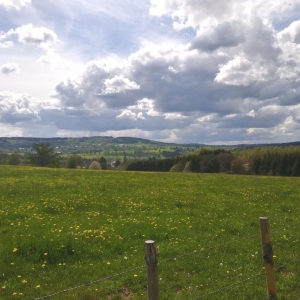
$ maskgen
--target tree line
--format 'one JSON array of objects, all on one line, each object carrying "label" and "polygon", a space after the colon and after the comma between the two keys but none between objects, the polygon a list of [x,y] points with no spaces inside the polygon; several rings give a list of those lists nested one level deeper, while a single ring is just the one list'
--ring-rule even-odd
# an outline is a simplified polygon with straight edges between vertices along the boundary
[{"label": "tree line", "polygon": [[88,159],[76,154],[73,154],[67,157],[63,157],[52,148],[49,143],[34,143],[30,153],[26,155],[22,155],[15,153],[10,154],[6,153],[0,153],[0,164],[17,165],[23,164],[24,165],[29,165],[43,167],[53,167],[57,168],[61,167],[74,168],[83,168],[100,169],[104,170],[108,169],[108,163],[104,157],[98,158]]},{"label": "tree line", "polygon": [[204,148],[190,155],[180,156],[175,158],[142,160],[130,162],[127,168],[130,171],[182,172],[211,173],[251,174],[258,175],[298,176],[300,176],[300,147],[262,147],[246,149],[239,149],[231,151],[227,151],[222,149],[215,150],[211,150]]},{"label": "tree line", "polygon": [[153,157],[149,159],[145,159],[129,161],[125,156],[123,161],[116,159],[111,166],[104,157],[91,159],[87,159],[75,154],[71,155],[67,157],[63,157],[52,148],[49,143],[36,143],[33,144],[31,153],[24,157],[18,154],[10,154],[0,153],[0,164],[10,164],[12,165],[25,164],[44,167],[59,167],[100,169],[105,170],[110,168],[117,169],[121,168],[130,171],[176,172],[215,173],[248,174],[261,175],[296,176],[300,176],[300,146],[278,147],[266,147],[240,148],[230,151],[222,149],[212,150],[207,148],[203,148],[191,154],[161,159]]}]

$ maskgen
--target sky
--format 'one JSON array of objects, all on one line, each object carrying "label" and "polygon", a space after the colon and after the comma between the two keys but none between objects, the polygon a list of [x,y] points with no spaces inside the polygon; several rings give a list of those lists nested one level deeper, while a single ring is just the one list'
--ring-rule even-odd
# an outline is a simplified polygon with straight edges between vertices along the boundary
[{"label": "sky", "polygon": [[219,144],[292,142],[300,140],[300,0],[134,0],[0,0],[0,136],[42,137],[120,136],[137,137],[166,142]]}]

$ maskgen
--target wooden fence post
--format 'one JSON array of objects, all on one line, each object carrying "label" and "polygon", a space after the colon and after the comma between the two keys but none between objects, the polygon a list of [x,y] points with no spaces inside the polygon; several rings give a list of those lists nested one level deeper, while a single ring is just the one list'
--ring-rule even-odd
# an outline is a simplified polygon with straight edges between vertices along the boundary
[{"label": "wooden fence post", "polygon": [[269,225],[268,218],[264,217],[260,217],[261,236],[262,238],[262,256],[263,258],[266,277],[267,291],[267,299],[270,300],[277,300],[276,281],[274,268],[273,251],[270,236]]},{"label": "wooden fence post", "polygon": [[147,278],[148,296],[148,300],[157,300],[159,299],[158,288],[158,266],[157,268],[158,260],[158,255],[156,249],[155,242],[151,240],[147,240],[149,241],[145,241],[146,254],[145,259],[146,259],[147,271]]}]

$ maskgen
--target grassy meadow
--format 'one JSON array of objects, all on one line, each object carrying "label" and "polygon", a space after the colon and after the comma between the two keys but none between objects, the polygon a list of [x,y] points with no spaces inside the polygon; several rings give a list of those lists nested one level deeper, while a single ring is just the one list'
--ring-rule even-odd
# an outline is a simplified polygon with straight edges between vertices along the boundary
[{"label": "grassy meadow", "polygon": [[[79,286],[79,288],[55,295],[48,299],[147,299],[144,242],[149,239],[154,239],[159,250],[159,275],[160,299],[168,300],[173,299],[266,299],[265,280],[261,252],[259,217],[266,216],[270,221],[279,299],[296,299],[300,294],[299,280],[300,276],[300,218],[300,178],[226,175],[219,174],[153,173],[56,169],[0,166],[0,299],[35,299]],[[91,285],[81,286],[92,281],[98,281]],[[113,275],[120,274],[110,279],[100,280]]]}]

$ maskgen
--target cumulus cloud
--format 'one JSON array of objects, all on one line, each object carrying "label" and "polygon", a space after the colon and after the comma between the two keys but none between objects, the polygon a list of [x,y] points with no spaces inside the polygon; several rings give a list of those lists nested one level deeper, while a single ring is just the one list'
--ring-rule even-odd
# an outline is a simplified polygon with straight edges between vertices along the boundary
[{"label": "cumulus cloud", "polygon": [[105,88],[101,94],[100,95],[112,94],[124,92],[127,90],[136,90],[140,88],[139,84],[138,86],[134,81],[131,81],[127,78],[121,75],[117,75],[112,78],[109,78],[104,80]]},{"label": "cumulus cloud", "polygon": [[[211,141],[223,138],[226,134],[225,127],[228,131],[228,139],[246,141],[256,136],[251,132],[246,130],[250,128],[276,128],[285,122],[288,115],[287,111],[282,110],[276,113],[261,109],[272,101],[282,109],[284,105],[288,106],[297,104],[298,89],[289,89],[290,84],[286,81],[279,78],[274,69],[280,63],[281,53],[277,48],[276,35],[267,25],[264,32],[274,44],[270,46],[269,53],[273,50],[275,54],[272,59],[264,60],[267,51],[263,44],[260,52],[245,51],[244,44],[253,43],[245,38],[248,34],[242,35],[241,43],[232,44],[232,47],[227,47],[220,52],[210,49],[214,53],[192,49],[190,45],[181,45],[169,48],[165,47],[148,50],[144,49],[130,55],[127,60],[120,64],[114,64],[109,67],[102,61],[94,61],[87,65],[85,72],[74,81],[63,82],[58,85],[53,96],[61,100],[63,104],[77,109],[83,107],[100,111],[104,109],[114,112],[114,117],[117,121],[112,128],[122,125],[129,129],[137,128],[145,130],[154,130],[158,127],[162,130],[173,130],[178,138],[184,138],[178,131],[180,127],[190,132],[190,138]],[[242,28],[252,31],[253,37],[259,29],[248,25]],[[235,47],[244,56],[236,56]],[[192,129],[197,130],[199,134],[191,134]]]},{"label": "cumulus cloud", "polygon": [[200,32],[192,42],[191,49],[198,49],[204,51],[214,51],[222,47],[231,47],[236,46],[241,43],[245,41],[246,37],[242,27],[244,25],[238,21],[230,23],[231,22],[226,22],[219,24],[214,28],[211,28],[205,31]]},{"label": "cumulus cloud", "polygon": [[143,117],[143,112],[135,113],[130,110],[126,109],[127,110],[123,110],[120,115],[119,115],[115,118],[126,118],[124,119],[128,118],[132,120],[136,120],[135,121],[138,119],[145,119],[144,115]]},{"label": "cumulus cloud", "polygon": [[237,57],[226,64],[220,66],[219,72],[215,78],[216,82],[222,83],[230,85],[242,85],[247,86],[253,82],[260,81],[266,81],[268,78],[268,68],[263,61],[250,61],[244,57]]},{"label": "cumulus cloud", "polygon": [[25,122],[38,121],[39,119],[38,113],[39,111],[39,106],[38,101],[29,95],[25,94],[19,94],[8,92],[0,92],[0,122],[5,123],[13,124],[21,122]]},{"label": "cumulus cloud", "polygon": [[39,122],[41,120],[40,115],[41,110],[46,109],[52,109],[58,106],[56,102],[42,101],[28,94],[22,94],[11,92],[0,92],[0,122],[10,124],[26,124]]},{"label": "cumulus cloud", "polygon": [[282,61],[278,69],[278,74],[281,79],[296,80],[299,78],[300,72],[300,20],[293,22],[289,26],[280,32],[277,33],[277,36],[280,47],[283,51],[282,56]]},{"label": "cumulus cloud", "polygon": [[9,48],[13,46],[13,42],[11,41],[7,41],[1,42],[1,39],[0,41],[0,49],[3,48],[1,49],[8,48]]},{"label": "cumulus cloud", "polygon": [[[117,46],[111,42],[103,52],[104,38],[93,50],[82,45],[78,47],[82,61],[87,62],[80,74],[75,76],[78,71],[58,51],[65,43],[76,44],[70,40],[75,34],[76,14],[72,15],[72,20],[60,33],[56,27],[35,27],[31,23],[0,34],[0,48],[16,45],[13,49],[16,53],[32,45],[43,50],[45,54],[36,60],[41,71],[46,64],[54,69],[70,69],[70,77],[58,80],[48,104],[22,93],[7,95],[1,103],[1,120],[7,124],[29,124],[27,133],[40,134],[39,128],[51,128],[45,133],[94,135],[101,134],[140,136],[168,141],[218,143],[283,141],[297,139],[300,121],[300,24],[299,17],[294,13],[297,9],[295,0],[253,0],[207,1],[151,0],[151,14],[159,19],[143,17],[144,24],[165,23],[161,28],[163,37],[151,42],[151,37],[139,36],[121,55],[109,54]],[[110,18],[110,7],[114,5],[110,3],[98,12]],[[137,21],[136,17],[124,15],[124,22]],[[99,4],[93,1],[88,10],[99,9]],[[118,43],[119,51],[126,39],[123,35]],[[135,1],[134,6],[145,7],[145,2]],[[2,76],[6,81],[14,76]],[[64,43],[60,43],[57,32]],[[11,66],[6,72],[14,71]]]},{"label": "cumulus cloud", "polygon": [[279,33],[278,32],[278,37],[280,41],[284,44],[286,42],[298,44],[300,44],[300,20],[293,22],[286,28]]},{"label": "cumulus cloud", "polygon": [[13,36],[17,36],[19,42],[26,45],[37,45],[43,48],[48,48],[48,47],[60,42],[58,38],[56,33],[52,30],[44,27],[36,27],[31,24],[28,24],[17,28],[9,30],[6,34],[7,37]]},{"label": "cumulus cloud", "polygon": [[13,63],[9,63],[5,64],[1,66],[0,67],[1,73],[8,75],[9,74],[16,72],[18,72],[19,68],[17,64]]},{"label": "cumulus cloud", "polygon": [[37,62],[51,65],[52,69],[66,69],[70,67],[70,63],[61,57],[54,49],[57,44],[61,43],[56,33],[52,30],[45,27],[35,27],[31,23],[26,25],[12,29],[6,32],[0,32],[0,49],[9,48],[15,45],[17,40],[21,45],[30,46],[36,46],[39,48],[43,49],[46,53],[39,58]]},{"label": "cumulus cloud", "polygon": [[43,55],[36,61],[39,63],[46,65],[50,65],[52,69],[56,70],[61,69],[71,69],[72,64],[67,60],[57,53],[52,49],[48,49],[45,55]]},{"label": "cumulus cloud", "polygon": [[100,101],[97,95],[102,94],[102,91],[106,89],[105,80],[108,79],[109,74],[112,73],[115,77],[115,69],[113,69],[105,63],[93,61],[88,63],[84,72],[78,79],[74,80],[69,79],[65,81],[60,83],[56,86],[55,91],[51,95],[52,98],[56,98],[61,100],[62,104],[69,107],[81,107],[79,106],[93,107],[99,104],[101,105]]},{"label": "cumulus cloud", "polygon": [[19,9],[29,4],[31,4],[31,0],[0,0],[0,6],[2,6],[7,9],[11,9],[11,8],[15,9]]},{"label": "cumulus cloud", "polygon": [[155,16],[161,17],[166,15],[171,17],[174,21],[174,28],[180,30],[189,27],[197,28],[201,26],[205,27],[214,24],[237,19],[243,19],[248,17],[253,11],[262,18],[268,17],[276,13],[282,13],[288,11],[293,11],[298,5],[297,1],[291,0],[284,1],[278,0],[246,0],[242,1],[236,0],[225,1],[221,0],[211,1],[200,1],[188,0],[184,1],[174,0],[150,0],[151,4],[150,13]]}]

